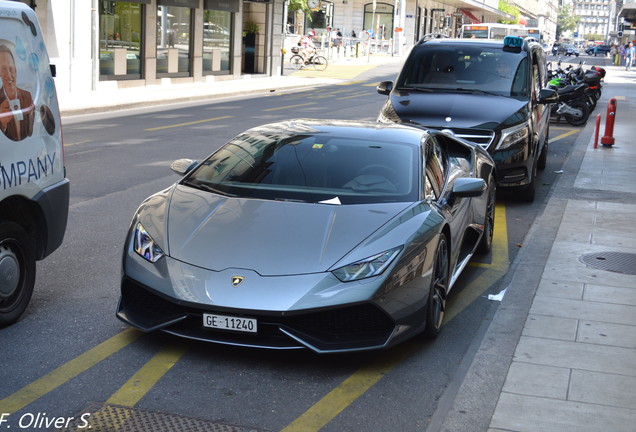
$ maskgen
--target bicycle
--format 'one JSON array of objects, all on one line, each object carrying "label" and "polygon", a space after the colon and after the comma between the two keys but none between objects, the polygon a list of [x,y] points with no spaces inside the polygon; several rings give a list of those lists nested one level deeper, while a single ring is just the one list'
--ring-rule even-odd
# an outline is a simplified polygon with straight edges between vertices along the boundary
[{"label": "bicycle", "polygon": [[294,54],[290,59],[290,64],[293,69],[298,70],[304,67],[311,65],[317,71],[324,71],[327,67],[328,63],[326,58],[318,55],[314,55],[306,60],[299,54]]}]

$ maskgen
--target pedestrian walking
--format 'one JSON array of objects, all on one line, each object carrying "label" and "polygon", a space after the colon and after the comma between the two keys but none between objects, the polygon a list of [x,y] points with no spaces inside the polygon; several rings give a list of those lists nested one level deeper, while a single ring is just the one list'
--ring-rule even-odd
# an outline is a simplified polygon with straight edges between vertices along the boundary
[{"label": "pedestrian walking", "polygon": [[631,71],[632,64],[634,59],[635,52],[636,52],[632,42],[631,44],[631,42],[627,45],[626,50],[625,58],[626,62],[626,69],[627,71]]},{"label": "pedestrian walking", "polygon": [[619,47],[620,62],[619,66],[621,66],[625,64],[625,54],[626,50],[624,45],[620,44]]},{"label": "pedestrian walking", "polygon": [[621,64],[621,59],[619,47],[616,45],[612,45],[610,52],[611,57],[614,65],[616,66],[620,66]]}]

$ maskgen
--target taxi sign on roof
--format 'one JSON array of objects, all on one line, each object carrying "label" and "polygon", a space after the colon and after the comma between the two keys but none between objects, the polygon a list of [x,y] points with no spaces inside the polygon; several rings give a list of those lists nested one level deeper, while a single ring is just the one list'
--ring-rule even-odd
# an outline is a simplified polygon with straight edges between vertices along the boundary
[{"label": "taxi sign on roof", "polygon": [[506,36],[503,42],[505,51],[509,51],[520,52],[523,46],[524,42],[523,38],[522,38],[518,36]]}]

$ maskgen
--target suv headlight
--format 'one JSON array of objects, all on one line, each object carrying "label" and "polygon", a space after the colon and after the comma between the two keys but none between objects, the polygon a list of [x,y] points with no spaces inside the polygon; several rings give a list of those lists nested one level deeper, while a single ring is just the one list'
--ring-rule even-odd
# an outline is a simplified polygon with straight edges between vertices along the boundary
[{"label": "suv headlight", "polygon": [[348,282],[376,276],[382,273],[392,262],[402,249],[402,247],[397,247],[362,260],[334,270],[332,272],[341,282]]},{"label": "suv headlight", "polygon": [[503,130],[499,143],[496,147],[497,150],[505,149],[521,141],[528,141],[530,133],[530,129],[528,123],[524,123],[514,127]]},{"label": "suv headlight", "polygon": [[148,261],[154,263],[161,258],[164,254],[163,250],[159,247],[155,241],[148,233],[140,222],[137,222],[134,229],[133,236],[133,245],[135,252]]}]

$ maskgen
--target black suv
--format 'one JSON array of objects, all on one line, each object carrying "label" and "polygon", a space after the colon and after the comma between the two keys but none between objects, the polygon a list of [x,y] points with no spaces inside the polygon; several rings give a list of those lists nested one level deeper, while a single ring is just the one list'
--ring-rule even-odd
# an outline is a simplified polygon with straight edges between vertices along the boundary
[{"label": "black suv", "polygon": [[611,50],[611,46],[609,45],[595,45],[597,46],[592,46],[585,49],[586,54],[591,55],[597,56],[598,55],[607,56]]},{"label": "black suv", "polygon": [[537,168],[542,170],[546,164],[549,128],[550,104],[557,101],[556,91],[547,88],[547,75],[544,51],[539,43],[517,37],[506,37],[504,41],[465,39],[437,39],[421,41],[412,49],[396,81],[382,81],[377,88],[378,93],[389,96],[380,113],[378,121],[414,123],[448,131],[454,135],[481,146],[489,151],[496,163],[496,179],[500,188],[517,188],[521,198],[530,201],[534,200]]}]

